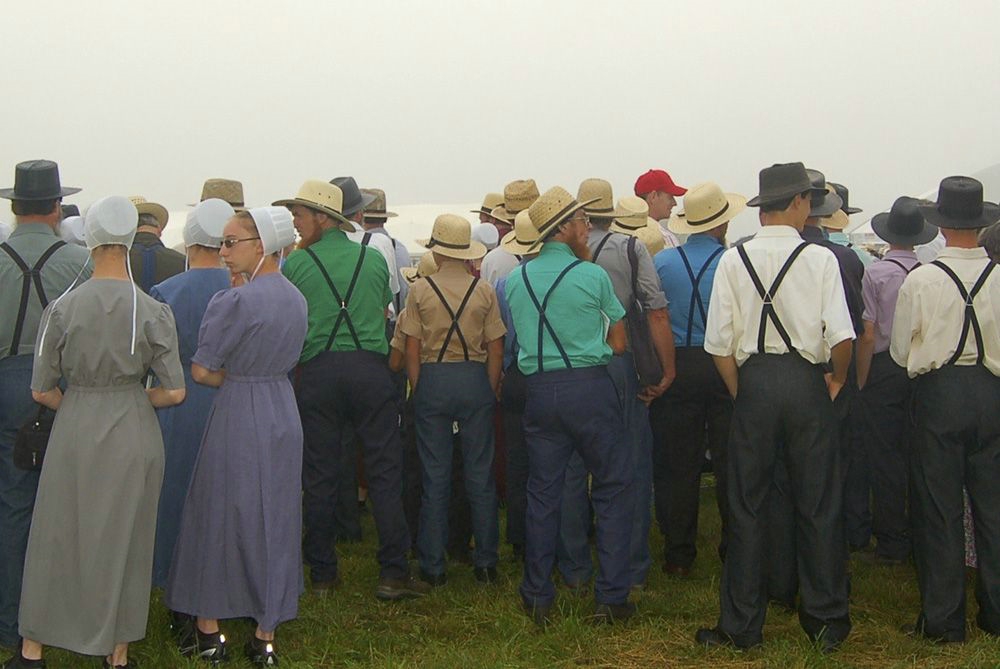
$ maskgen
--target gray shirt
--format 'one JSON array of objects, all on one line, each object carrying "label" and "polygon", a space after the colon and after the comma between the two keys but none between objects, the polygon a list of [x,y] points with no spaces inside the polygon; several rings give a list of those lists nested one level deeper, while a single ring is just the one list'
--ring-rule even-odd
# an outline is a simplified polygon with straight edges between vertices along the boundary
[{"label": "gray shirt", "polygon": [[[93,274],[88,251],[81,247],[69,244],[60,248],[50,256],[40,271],[41,282],[47,302],[52,302],[70,287],[76,279],[78,285]],[[23,272],[6,252],[0,250],[0,359],[9,355],[20,306],[23,282]],[[15,227],[7,242],[28,266],[32,268],[49,247],[61,240],[48,225],[41,223],[22,223]],[[43,308],[34,282],[32,282],[18,348],[15,355],[30,355],[34,353],[39,324]]]},{"label": "gray shirt", "polygon": [[[588,246],[593,254],[605,236],[610,235],[594,262],[606,270],[611,279],[616,296],[626,309],[635,301],[632,290],[632,271],[628,256],[628,243],[630,236],[596,228],[589,232]],[[638,300],[646,310],[666,309],[668,304],[649,252],[641,241],[637,240],[634,246],[637,258],[637,284]]]},{"label": "gray shirt", "polygon": [[396,270],[399,281],[399,291],[394,297],[393,302],[395,310],[395,314],[394,318],[396,318],[406,303],[409,285],[401,273],[401,270],[406,267],[410,267],[412,263],[410,255],[404,244],[400,242],[389,234],[384,227],[375,227],[365,231],[375,234],[385,235],[390,239],[394,250]]}]

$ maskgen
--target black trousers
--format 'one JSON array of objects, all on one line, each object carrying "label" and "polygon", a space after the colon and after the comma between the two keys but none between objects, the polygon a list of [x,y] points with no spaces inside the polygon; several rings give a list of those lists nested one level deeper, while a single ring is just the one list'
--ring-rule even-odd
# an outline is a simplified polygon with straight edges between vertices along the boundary
[{"label": "black trousers", "polygon": [[843,500],[842,451],[836,437],[834,408],[826,389],[821,368],[794,354],[780,355],[754,355],[741,366],[729,444],[727,495],[730,508],[729,544],[720,587],[721,612],[718,626],[741,646],[761,642],[766,609],[765,567],[774,550],[766,544],[766,506],[779,461],[785,463],[795,510],[796,549],[800,596],[799,623],[812,639],[844,640],[850,629],[842,504]]},{"label": "black trousers", "polygon": [[733,402],[709,354],[699,347],[678,347],[676,351],[677,378],[665,394],[652,402],[649,410],[654,442],[653,453],[653,478],[656,519],[664,538],[664,559],[667,564],[690,568],[695,559],[701,472],[706,450],[710,452],[716,481],[716,496],[722,527],[719,543],[719,555],[724,558],[728,522],[727,517],[726,486],[727,446],[733,407]]},{"label": "black trousers", "polygon": [[502,390],[503,422],[507,453],[506,497],[507,543],[524,548],[526,540],[525,517],[527,501],[528,454],[523,425],[526,396],[526,381],[515,362],[505,373]]},{"label": "black trousers", "polygon": [[927,635],[957,641],[965,639],[965,589],[963,503],[962,486],[968,490],[974,523],[978,563],[977,599],[979,604],[977,625],[991,634],[1000,636],[1000,460],[1000,379],[981,366],[947,366],[917,377],[914,384],[915,427],[911,463],[911,509],[913,528],[913,546],[921,597],[921,611],[917,626]]},{"label": "black trousers", "polygon": [[876,555],[892,559],[905,559],[910,556],[911,548],[907,503],[908,473],[912,427],[910,422],[911,398],[911,383],[905,370],[894,362],[887,351],[874,355],[866,387],[855,396],[863,443],[871,468],[872,531],[877,543]]},{"label": "black trousers", "polygon": [[297,399],[304,434],[303,483],[304,559],[311,568],[313,581],[331,580],[337,576],[337,561],[334,543],[335,533],[334,508],[343,484],[339,469],[345,460],[343,451],[353,446],[344,438],[346,425],[351,425],[362,445],[372,510],[379,541],[378,557],[382,577],[399,578],[408,574],[407,553],[410,541],[402,500],[403,454],[400,439],[398,393],[384,356],[366,351],[324,352],[300,366]]}]

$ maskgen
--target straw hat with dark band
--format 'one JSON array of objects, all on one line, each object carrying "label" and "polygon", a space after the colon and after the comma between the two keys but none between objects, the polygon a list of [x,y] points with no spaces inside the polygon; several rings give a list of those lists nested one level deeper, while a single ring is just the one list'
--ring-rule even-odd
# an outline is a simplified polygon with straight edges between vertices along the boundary
[{"label": "straw hat with dark band", "polygon": [[668,222],[668,229],[675,234],[695,234],[711,230],[729,222],[745,209],[747,200],[744,196],[733,193],[724,193],[716,183],[706,182],[697,185],[689,189],[683,198],[684,212],[672,214]]},{"label": "straw hat with dark band", "polygon": [[135,207],[140,216],[146,214],[152,215],[156,220],[159,228],[163,229],[166,225],[169,219],[169,213],[165,207],[157,203],[147,201],[143,196],[131,196],[129,199]]},{"label": "straw hat with dark band", "polygon": [[514,222],[513,230],[505,235],[500,243],[500,247],[512,254],[517,255],[524,255],[530,253],[533,245],[538,237],[538,233],[533,224],[528,209],[518,213]]},{"label": "straw hat with dark band", "polygon": [[611,185],[608,181],[598,178],[588,178],[581,183],[578,190],[577,201],[592,200],[592,204],[585,207],[585,211],[589,216],[599,218],[613,218],[616,214]]},{"label": "straw hat with dark band", "polygon": [[339,187],[326,181],[313,179],[304,182],[295,198],[284,199],[273,202],[273,206],[284,206],[290,208],[294,205],[300,205],[327,215],[332,218],[339,227],[348,231],[355,231],[352,223],[346,219],[342,213],[343,201],[343,193]]},{"label": "straw hat with dark band", "polygon": [[486,254],[486,247],[481,243],[471,239],[471,224],[466,218],[453,214],[442,214],[435,219],[430,239],[416,240],[419,244],[440,255],[461,260],[469,260],[481,258]]},{"label": "straw hat with dark band", "polygon": [[492,215],[492,210],[504,204],[504,198],[502,193],[489,192],[485,195],[480,208],[476,210],[470,210],[470,213]]},{"label": "straw hat with dark band", "polygon": [[544,243],[546,237],[578,210],[583,208],[597,199],[579,202],[567,191],[559,186],[554,186],[540,196],[528,210],[531,221],[538,233],[538,239],[529,247],[529,251],[533,251]]},{"label": "straw hat with dark band", "polygon": [[398,216],[395,212],[387,211],[386,206],[386,198],[385,193],[382,189],[372,188],[362,188],[361,192],[365,195],[373,198],[371,202],[365,209],[363,215],[364,219],[384,219]]},{"label": "straw hat with dark band", "polygon": [[539,197],[539,192],[534,179],[515,180],[504,187],[503,203],[491,211],[490,216],[513,223],[518,212],[528,209]]}]

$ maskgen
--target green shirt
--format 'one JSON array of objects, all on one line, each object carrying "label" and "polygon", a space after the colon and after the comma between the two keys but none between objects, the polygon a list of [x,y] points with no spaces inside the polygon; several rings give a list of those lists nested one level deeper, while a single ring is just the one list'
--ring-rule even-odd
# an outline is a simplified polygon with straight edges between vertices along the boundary
[{"label": "green shirt", "polygon": [[[347,299],[347,292],[363,246],[347,238],[344,232],[338,229],[326,230],[321,239],[304,250],[297,250],[289,255],[283,267],[283,273],[300,291],[306,299],[308,307],[308,330],[300,361],[304,363],[324,351],[353,351],[358,349],[346,320],[342,319],[332,344],[328,347],[329,339],[341,310],[322,272],[307,251],[313,252],[320,261],[343,299]],[[362,350],[386,354],[388,349],[385,310],[392,298],[387,265],[380,253],[369,247],[365,252],[364,260],[346,310]]]},{"label": "green shirt", "polygon": [[[83,247],[67,244],[55,252],[47,261],[40,272],[41,282],[47,301],[52,302],[76,281],[78,285],[89,278],[93,272],[89,252]],[[20,305],[24,274],[6,252],[0,250],[0,359],[9,354]],[[47,249],[60,240],[51,227],[43,223],[21,223],[15,227],[7,242],[29,267],[33,267]],[[42,309],[34,282],[32,282],[19,345],[15,354],[30,355],[34,353]]]},{"label": "green shirt", "polygon": [[[615,295],[611,281],[605,269],[591,262],[581,262],[566,273],[554,290],[545,309],[546,317],[568,357],[572,368],[582,368],[608,364],[613,352],[606,341],[609,326],[623,318],[626,312]],[[524,375],[539,372],[539,313],[526,288],[524,278],[525,273],[540,304],[560,273],[577,259],[568,245],[557,242],[546,242],[538,257],[515,269],[506,279],[506,295],[520,347],[518,363]],[[542,333],[541,358],[544,371],[565,369],[566,365],[547,327]]]}]

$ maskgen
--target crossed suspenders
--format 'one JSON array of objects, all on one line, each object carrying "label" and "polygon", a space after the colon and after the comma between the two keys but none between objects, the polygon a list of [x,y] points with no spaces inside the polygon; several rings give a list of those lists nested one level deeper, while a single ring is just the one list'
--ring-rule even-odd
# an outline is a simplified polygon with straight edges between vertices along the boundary
[{"label": "crossed suspenders", "polygon": [[442,362],[453,336],[457,335],[463,350],[463,357],[466,362],[470,361],[468,345],[459,325],[459,320],[465,309],[480,279],[474,277],[463,298],[457,311],[453,310],[440,289],[430,276],[425,278],[445,308],[451,318],[452,322],[438,355],[437,362]]},{"label": "crossed suspenders", "polygon": [[975,298],[984,286],[991,273],[996,266],[996,262],[989,262],[978,278],[971,290],[967,291],[962,281],[949,266],[939,260],[935,260],[931,264],[941,269],[952,281],[958,290],[965,305],[963,325],[958,345],[952,357],[946,364],[953,365],[958,361],[967,345],[970,329],[974,336],[977,347],[976,365],[982,366],[984,362],[985,352],[982,332],[973,303]]},{"label": "crossed suspenders", "polygon": [[803,242],[795,248],[786,260],[776,276],[769,289],[765,290],[764,285],[749,259],[743,245],[737,245],[738,254],[746,269],[763,303],[758,332],[757,352],[762,355],[765,351],[765,337],[768,321],[770,320],[790,353],[795,353],[796,351],[792,344],[790,336],[778,317],[774,305],[774,296],[793,263],[809,244],[808,242]]},{"label": "crossed suspenders", "polygon": [[325,267],[313,251],[309,247],[304,250],[310,256],[320,271],[336,301],[340,306],[340,310],[335,321],[324,350],[330,352],[342,324],[346,324],[356,349],[361,351],[362,347],[356,330],[351,319],[348,307],[359,277],[368,246],[363,245],[357,261],[346,293],[342,296],[330,276]]},{"label": "crossed suspenders", "polygon": [[22,272],[22,283],[19,307],[14,330],[7,356],[17,355],[24,327],[30,296],[32,284],[34,284],[35,290],[43,309],[48,305],[48,300],[44,290],[41,278],[41,269],[56,251],[67,244],[60,239],[46,249],[33,266],[29,267],[17,252],[7,243],[0,244],[0,249],[6,252]]},{"label": "crossed suspenders", "polygon": [[527,269],[531,261],[522,266],[522,274],[527,291],[539,315],[537,342],[538,346],[537,361],[539,373],[544,371],[543,358],[543,343],[544,333],[547,329],[567,369],[572,369],[572,364],[548,317],[545,312],[549,299],[563,278],[575,267],[579,265],[584,261],[577,259],[562,270],[543,297],[540,302],[528,279]]}]

